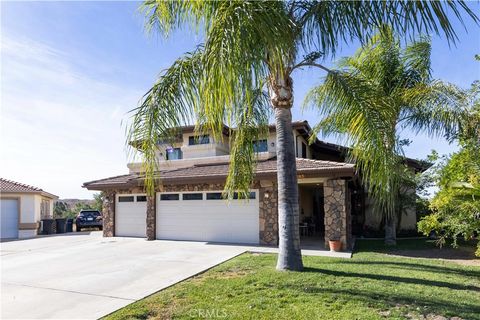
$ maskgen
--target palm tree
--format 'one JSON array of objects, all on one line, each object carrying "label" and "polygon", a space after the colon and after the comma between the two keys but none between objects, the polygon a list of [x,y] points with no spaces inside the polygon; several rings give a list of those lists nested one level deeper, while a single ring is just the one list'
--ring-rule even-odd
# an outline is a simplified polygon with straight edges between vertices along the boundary
[{"label": "palm tree", "polygon": [[292,129],[293,84],[292,73],[302,67],[314,67],[329,70],[318,62],[334,52],[339,43],[355,39],[366,39],[374,27],[386,23],[407,36],[420,31],[442,33],[452,41],[457,36],[445,12],[451,10],[454,17],[463,23],[460,11],[464,11],[478,23],[478,19],[464,2],[358,1],[354,2],[336,1],[165,1],[146,0],[141,7],[146,17],[146,29],[158,31],[167,37],[174,30],[187,24],[202,34],[204,41],[193,52],[187,53],[161,74],[159,79],[143,98],[139,107],[135,109],[128,136],[129,141],[138,140],[144,165],[147,191],[153,194],[156,168],[155,152],[158,139],[167,139],[177,133],[172,128],[195,122],[197,132],[208,131],[217,139],[221,139],[224,123],[236,128],[230,139],[231,153],[229,173],[225,187],[225,194],[230,196],[235,189],[245,194],[254,179],[255,157],[251,142],[264,133],[271,109],[274,113],[277,135],[279,250],[277,270],[301,270],[303,266],[300,252],[298,198],[296,167]]},{"label": "palm tree", "polygon": [[432,79],[430,64],[431,45],[428,38],[423,37],[402,48],[400,41],[390,27],[382,27],[379,32],[373,37],[351,57],[341,59],[338,70],[330,72],[322,85],[312,89],[305,102],[316,106],[325,117],[315,128],[314,132],[327,135],[338,134],[346,138],[346,143],[352,147],[349,152],[349,156],[356,164],[367,186],[369,192],[375,200],[375,211],[383,215],[385,222],[385,244],[396,244],[396,219],[400,206],[401,194],[407,193],[405,182],[411,179],[411,172],[406,167],[403,150],[405,143],[400,137],[400,131],[407,128],[417,133],[425,132],[432,136],[451,136],[457,132],[468,113],[462,105],[466,97],[462,91],[450,84]]}]

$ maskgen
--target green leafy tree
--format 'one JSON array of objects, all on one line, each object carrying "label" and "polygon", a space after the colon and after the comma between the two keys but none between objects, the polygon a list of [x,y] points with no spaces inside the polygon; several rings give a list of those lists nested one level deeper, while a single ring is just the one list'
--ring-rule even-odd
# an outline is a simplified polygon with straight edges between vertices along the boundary
[{"label": "green leafy tree", "polygon": [[300,249],[297,174],[292,129],[293,73],[301,67],[312,67],[329,70],[318,62],[320,58],[324,59],[334,52],[339,43],[355,39],[364,40],[377,25],[388,24],[403,35],[412,35],[419,31],[442,33],[452,41],[456,34],[446,12],[451,10],[454,18],[462,21],[461,11],[478,23],[478,19],[463,1],[453,2],[426,1],[422,2],[398,1],[162,1],[147,0],[142,5],[148,30],[157,31],[168,37],[175,29],[188,25],[201,33],[204,41],[193,51],[176,60],[145,95],[139,107],[134,110],[127,141],[134,141],[143,158],[147,193],[154,194],[157,169],[157,141],[173,139],[178,132],[174,128],[195,122],[198,134],[207,131],[218,140],[222,139],[223,124],[236,128],[230,136],[231,159],[225,192],[230,198],[235,190],[239,190],[244,197],[254,178],[256,159],[252,142],[265,133],[270,112],[273,108],[277,134],[277,164],[279,235],[279,251],[277,270],[299,270],[303,268]]},{"label": "green leafy tree", "polygon": [[[462,237],[467,241],[479,236],[480,232],[480,95],[479,84],[477,80],[469,91],[469,97],[467,101],[469,109],[469,114],[459,131],[457,136],[461,149],[450,156],[441,157],[435,168],[433,177],[439,189],[431,202],[432,214],[425,216],[418,224],[418,230],[429,236],[433,230],[438,236],[438,245],[443,246],[448,238],[453,240],[452,246],[457,247],[457,238]],[[477,244],[476,256],[480,256],[480,240]]]},{"label": "green leafy tree", "polygon": [[102,212],[105,195],[103,191],[102,192],[96,193],[93,195],[94,199],[94,203],[92,207],[92,209],[99,210],[97,211]]},{"label": "green leafy tree", "polygon": [[461,90],[450,84],[432,79],[430,64],[431,45],[428,38],[422,37],[402,48],[400,40],[390,27],[384,26],[372,38],[351,57],[343,58],[339,64],[339,69],[328,74],[323,84],[313,89],[309,94],[307,102],[316,107],[325,118],[313,129],[316,133],[341,135],[352,148],[349,152],[349,156],[356,164],[367,186],[369,194],[374,198],[374,211],[383,216],[385,221],[385,244],[396,245],[396,222],[405,201],[402,201],[410,190],[414,192],[413,175],[406,165],[403,150],[405,140],[400,139],[400,131],[408,128],[415,132],[425,132],[431,136],[452,136],[458,131],[467,114],[461,106],[465,98]]},{"label": "green leafy tree", "polygon": [[54,204],[53,212],[55,217],[61,217],[65,216],[68,211],[68,206],[65,202],[61,201],[56,201]]}]

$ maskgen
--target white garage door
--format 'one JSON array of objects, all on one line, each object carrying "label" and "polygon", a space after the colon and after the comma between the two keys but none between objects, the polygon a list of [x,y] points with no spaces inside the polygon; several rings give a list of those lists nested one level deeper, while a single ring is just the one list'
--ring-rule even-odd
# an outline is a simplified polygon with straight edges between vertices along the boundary
[{"label": "white garage door", "polygon": [[227,201],[221,198],[221,191],[173,193],[157,193],[156,232],[156,239],[184,240],[241,243],[252,243],[257,244],[259,240],[259,211],[258,190],[252,190],[250,194],[250,200],[235,200]]},{"label": "white garage door", "polygon": [[122,194],[116,196],[115,223],[115,236],[138,237],[146,237],[146,207],[147,209],[146,195],[142,194]]},{"label": "white garage door", "polygon": [[19,211],[18,200],[12,199],[1,199],[0,202],[1,227],[0,232],[0,238],[4,239],[13,238],[18,238],[18,222]]}]

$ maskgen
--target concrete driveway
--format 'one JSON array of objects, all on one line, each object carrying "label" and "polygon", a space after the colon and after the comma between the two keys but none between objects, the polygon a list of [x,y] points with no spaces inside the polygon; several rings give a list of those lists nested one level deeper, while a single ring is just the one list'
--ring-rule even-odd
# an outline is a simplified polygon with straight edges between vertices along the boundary
[{"label": "concrete driveway", "polygon": [[1,243],[1,319],[33,318],[38,319],[54,318],[75,319],[91,319],[101,317],[148,295],[207,269],[244,252],[247,248],[242,246],[216,245],[199,242],[165,241],[149,241],[133,238],[102,238],[100,232],[80,233],[7,242]]}]

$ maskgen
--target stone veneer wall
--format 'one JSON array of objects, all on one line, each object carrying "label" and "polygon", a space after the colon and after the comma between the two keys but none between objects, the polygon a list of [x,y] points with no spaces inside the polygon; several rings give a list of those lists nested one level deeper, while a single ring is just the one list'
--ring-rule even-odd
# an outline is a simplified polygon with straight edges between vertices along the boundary
[{"label": "stone veneer wall", "polygon": [[112,189],[108,191],[105,191],[105,195],[102,208],[103,224],[103,237],[113,237],[115,230],[114,224],[115,214],[115,193]]},{"label": "stone veneer wall", "polygon": [[325,216],[324,220],[325,226],[325,245],[328,246],[328,240],[340,240],[342,243],[342,250],[350,249],[351,243],[351,212],[348,185],[346,180],[327,180],[324,184],[324,202]]},{"label": "stone veneer wall", "polygon": [[278,245],[278,195],[276,182],[272,181],[260,181],[259,210],[259,217],[260,243],[270,245]]},{"label": "stone veneer wall", "polygon": [[[259,189],[259,238],[261,244],[278,245],[278,228],[277,191],[276,182],[272,181],[258,181],[253,184],[252,188]],[[144,191],[140,186],[126,189],[114,189],[106,191],[106,195],[103,207],[103,233],[104,237],[111,237],[115,235],[115,198],[116,194],[143,193]],[[213,184],[202,184],[163,185],[157,187],[157,192],[205,191],[214,190],[223,190],[224,184],[219,183]],[[154,240],[156,236],[156,210],[155,197],[147,197],[147,229],[146,231],[148,240]]]}]

